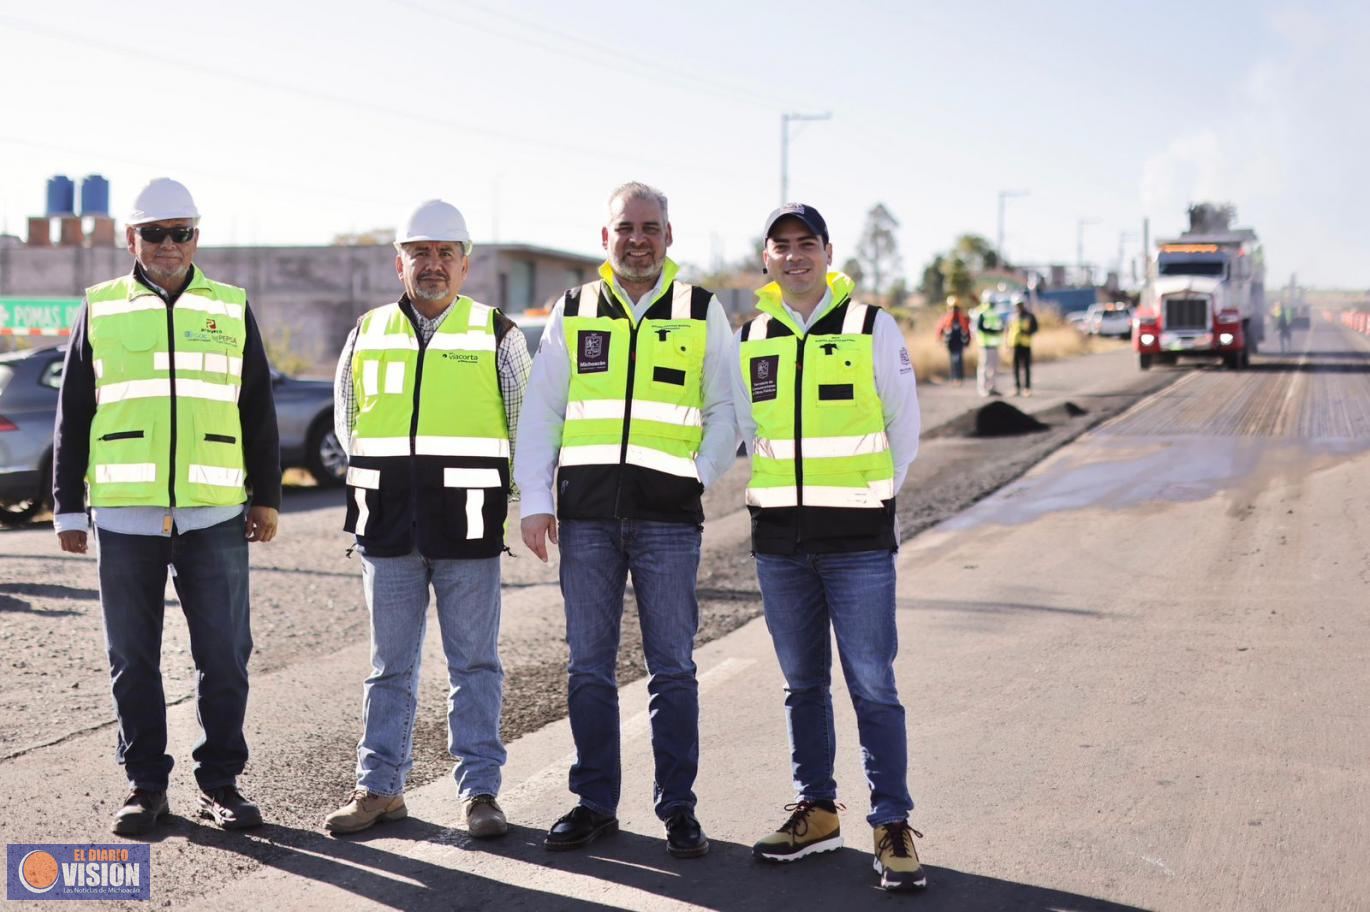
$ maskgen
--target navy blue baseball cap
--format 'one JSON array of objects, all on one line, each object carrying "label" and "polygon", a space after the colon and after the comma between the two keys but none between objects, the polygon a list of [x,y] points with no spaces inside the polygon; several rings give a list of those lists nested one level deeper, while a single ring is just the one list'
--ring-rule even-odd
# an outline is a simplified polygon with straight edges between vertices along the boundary
[{"label": "navy blue baseball cap", "polygon": [[791,217],[798,219],[826,244],[829,243],[828,229],[825,221],[819,212],[812,207],[801,203],[788,203],[770,213],[766,221],[764,237],[768,239],[775,225],[784,218]]}]

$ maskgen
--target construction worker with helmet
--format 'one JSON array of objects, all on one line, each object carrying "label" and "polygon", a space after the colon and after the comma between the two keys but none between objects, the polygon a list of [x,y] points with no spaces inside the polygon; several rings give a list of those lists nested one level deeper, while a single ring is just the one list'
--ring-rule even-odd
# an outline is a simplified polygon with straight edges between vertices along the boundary
[{"label": "construction worker with helmet", "polygon": [[499,311],[460,293],[470,271],[471,238],[461,211],[443,200],[429,200],[416,207],[397,229],[395,267],[404,291],[397,301],[364,313],[345,343],[335,378],[336,435],[348,452],[346,531],[354,534],[363,565],[363,586],[370,617],[372,669],[363,686],[363,732],[357,748],[356,787],[348,802],[325,818],[324,829],[336,834],[357,832],[378,822],[407,816],[403,788],[413,761],[412,744],[429,590],[433,591],[449,677],[449,749],[456,762],[453,773],[468,832],[478,839],[506,834],[507,820],[497,801],[506,753],[500,737],[503,673],[497,647],[500,621],[500,563],[511,484],[510,463],[530,359],[522,333]]},{"label": "construction worker with helmet", "polygon": [[947,312],[938,323],[935,332],[947,348],[949,356],[949,378],[953,384],[959,386],[964,378],[964,349],[970,342],[970,322],[960,305],[959,298],[953,294],[946,297]]},{"label": "construction worker with helmet", "polygon": [[763,861],[788,862],[843,846],[835,778],[830,644],[834,635],[855,710],[869,796],[875,867],[884,890],[906,890],[926,885],[907,818],[913,806],[906,782],[907,746],[904,710],[896,688],[895,554],[898,544],[894,498],[917,451],[920,420],[914,371],[901,331],[887,312],[854,300],[855,282],[843,273],[829,270],[833,255],[826,222],[813,206],[790,203],[770,213],[764,228],[763,267],[775,280],[758,291],[758,315],[738,330],[733,382],[739,433],[752,459],[746,501],[752,516],[752,544],[766,621],[786,684],[785,702],[796,798],[783,825],[754,844],[753,855]]},{"label": "construction worker with helmet", "polygon": [[714,294],[677,280],[678,266],[665,255],[672,239],[666,196],[644,183],[626,183],[611,193],[601,239],[608,256],[596,280],[568,291],[553,309],[541,340],[520,428],[521,446],[514,471],[522,494],[524,544],[545,562],[548,540],[560,547],[560,573],[570,651],[568,709],[577,754],[568,781],[578,804],[552,825],[543,843],[548,850],[573,850],[616,830],[621,778],[616,665],[627,578],[631,573],[646,662],[655,770],[654,809],[665,825],[667,852],[682,859],[704,855],[710,846],[695,814],[694,782],[699,760],[698,691],[692,644],[699,625],[696,586],[703,517],[701,492],[734,462],[736,442],[728,374],[730,328]]},{"label": "construction worker with helmet", "polygon": [[267,356],[244,290],[211,280],[194,265],[200,215],[188,189],[177,181],[159,177],[140,190],[127,221],[126,244],[135,261],[130,274],[88,288],[66,353],[54,437],[54,524],[63,552],[86,553],[89,502],[97,547],[100,594],[118,726],[116,758],[128,777],[130,792],[114,817],[111,831],[122,836],[146,833],[169,813],[168,782],[174,760],[167,752],[166,706],[160,671],[165,589],[169,564],[186,622],[197,676],[196,701],[202,737],[192,752],[200,813],[228,830],[261,825],[261,811],[236,788],[249,754],[243,731],[252,640],[249,621],[248,542],[269,542],[276,534],[281,493],[278,431]]},{"label": "construction worker with helmet", "polygon": [[977,390],[980,396],[985,397],[1000,395],[996,387],[1000,353],[1005,326],[1003,317],[996,308],[990,290],[985,290],[981,296],[981,302],[971,315],[980,352],[977,368]]}]

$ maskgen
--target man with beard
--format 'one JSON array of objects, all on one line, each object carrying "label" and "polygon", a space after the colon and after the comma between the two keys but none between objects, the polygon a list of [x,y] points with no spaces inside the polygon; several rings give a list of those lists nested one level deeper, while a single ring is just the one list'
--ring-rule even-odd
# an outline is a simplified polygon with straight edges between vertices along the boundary
[{"label": "man with beard", "polygon": [[727,359],[731,332],[723,309],[711,292],[677,281],[678,267],[665,254],[673,239],[665,195],[641,183],[628,183],[612,192],[601,239],[608,256],[596,281],[569,290],[553,309],[540,343],[521,423],[515,477],[523,496],[522,538],[529,549],[546,562],[548,539],[561,548],[560,574],[570,651],[568,705],[577,756],[568,781],[579,804],[552,826],[544,842],[549,850],[573,850],[616,830],[621,778],[616,664],[627,577],[632,576],[647,668],[655,771],[654,808],[665,825],[668,852],[679,858],[705,855],[709,845],[695,814],[694,782],[698,763],[698,690],[691,646],[699,623],[696,584],[703,516],[700,494],[733,462],[735,441]]},{"label": "man with beard", "polygon": [[54,524],[63,552],[87,552],[86,486],[97,543],[101,603],[118,725],[117,761],[125,767],[131,791],[112,822],[116,835],[141,835],[170,812],[166,795],[173,759],[167,752],[166,710],[160,670],[166,579],[169,564],[186,622],[197,676],[196,701],[202,736],[192,752],[201,814],[228,830],[261,825],[260,811],[235,787],[249,754],[243,732],[252,641],[249,621],[248,542],[268,542],[275,536],[281,493],[278,433],[267,357],[243,289],[212,281],[192,264],[199,240],[197,207],[187,189],[176,181],[159,177],[139,192],[126,228],[126,243],[135,260],[132,274],[89,288],[72,332],[63,372],[54,439]]},{"label": "man with beard", "polygon": [[811,205],[789,204],[772,212],[765,223],[763,265],[775,281],[757,291],[759,315],[741,328],[733,370],[739,432],[753,458],[746,499],[753,521],[752,542],[766,621],[786,683],[785,704],[796,798],[783,825],[754,844],[754,856],[765,861],[788,862],[842,846],[833,772],[835,745],[830,679],[833,635],[855,711],[870,804],[875,869],[885,890],[918,889],[926,884],[907,818],[913,806],[906,782],[907,750],[904,709],[896,689],[895,551],[898,545],[894,498],[917,451],[920,419],[914,372],[900,329],[887,312],[854,300],[855,282],[830,268],[833,252],[825,220]]},{"label": "man with beard", "polygon": [[470,268],[471,239],[461,212],[446,202],[431,199],[417,207],[397,232],[395,265],[405,291],[397,301],[364,313],[346,343],[335,378],[336,435],[349,454],[346,530],[355,534],[362,561],[364,592],[370,615],[372,670],[363,687],[363,733],[357,748],[356,789],[348,802],[325,819],[325,829],[339,835],[407,816],[403,792],[412,761],[412,745],[429,590],[433,589],[450,684],[448,707],[449,750],[456,761],[453,772],[469,835],[485,839],[507,833],[507,820],[497,801],[506,754],[499,735],[503,674],[497,649],[500,618],[500,571],[514,435],[530,362],[523,335],[497,310],[460,294]]}]

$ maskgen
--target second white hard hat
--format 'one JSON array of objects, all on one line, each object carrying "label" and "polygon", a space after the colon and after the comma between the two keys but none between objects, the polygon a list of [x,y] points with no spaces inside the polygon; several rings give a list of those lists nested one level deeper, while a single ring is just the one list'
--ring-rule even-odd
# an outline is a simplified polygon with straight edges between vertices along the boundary
[{"label": "second white hard hat", "polygon": [[130,227],[163,220],[184,218],[199,219],[200,215],[188,190],[182,183],[169,178],[153,178],[138,194],[126,222]]},{"label": "second white hard hat", "polygon": [[456,207],[440,199],[432,199],[419,204],[403,221],[396,233],[396,244],[423,241],[458,242],[463,244],[465,252],[469,254],[472,248],[471,238],[464,217]]}]

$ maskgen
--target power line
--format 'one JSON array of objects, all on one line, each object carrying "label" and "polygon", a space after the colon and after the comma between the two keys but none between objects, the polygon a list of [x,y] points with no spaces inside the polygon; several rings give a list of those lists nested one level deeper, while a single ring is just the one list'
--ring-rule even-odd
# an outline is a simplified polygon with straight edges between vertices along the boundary
[{"label": "power line", "polygon": [[26,20],[0,15],[0,22],[20,30],[96,49],[106,56],[113,54],[140,60],[154,60],[162,65],[173,64],[182,69],[241,84],[275,92],[285,92],[314,101],[337,105],[350,110],[363,110],[377,115],[419,124],[427,127],[440,126],[458,130],[464,137],[473,135],[575,155],[598,161],[608,158],[661,168],[672,168],[716,175],[736,176],[736,171],[693,163],[653,160],[615,152],[613,144],[591,147],[552,141],[473,125],[469,122],[398,110],[388,104],[379,104],[308,88],[273,81],[240,72],[208,66],[193,60],[172,57],[163,53],[151,54],[114,42],[100,41]]},{"label": "power line", "polygon": [[[628,74],[641,79],[687,87],[691,83],[703,90],[735,102],[741,100],[769,110],[785,106],[779,101],[756,94],[737,84],[708,78],[679,68],[664,67],[661,59],[635,55],[620,45],[611,46],[472,0],[465,0],[464,5],[477,11],[483,16],[502,19],[515,25],[523,31],[515,35],[496,31],[483,21],[458,20],[447,10],[427,6],[415,0],[391,0],[392,3],[413,8],[495,34],[516,42],[532,45],[586,63]],[[526,35],[527,31],[541,32],[561,41],[556,44],[539,43]],[[602,57],[585,55],[584,50],[597,51]],[[633,63],[632,67],[616,65],[619,60]]]}]

